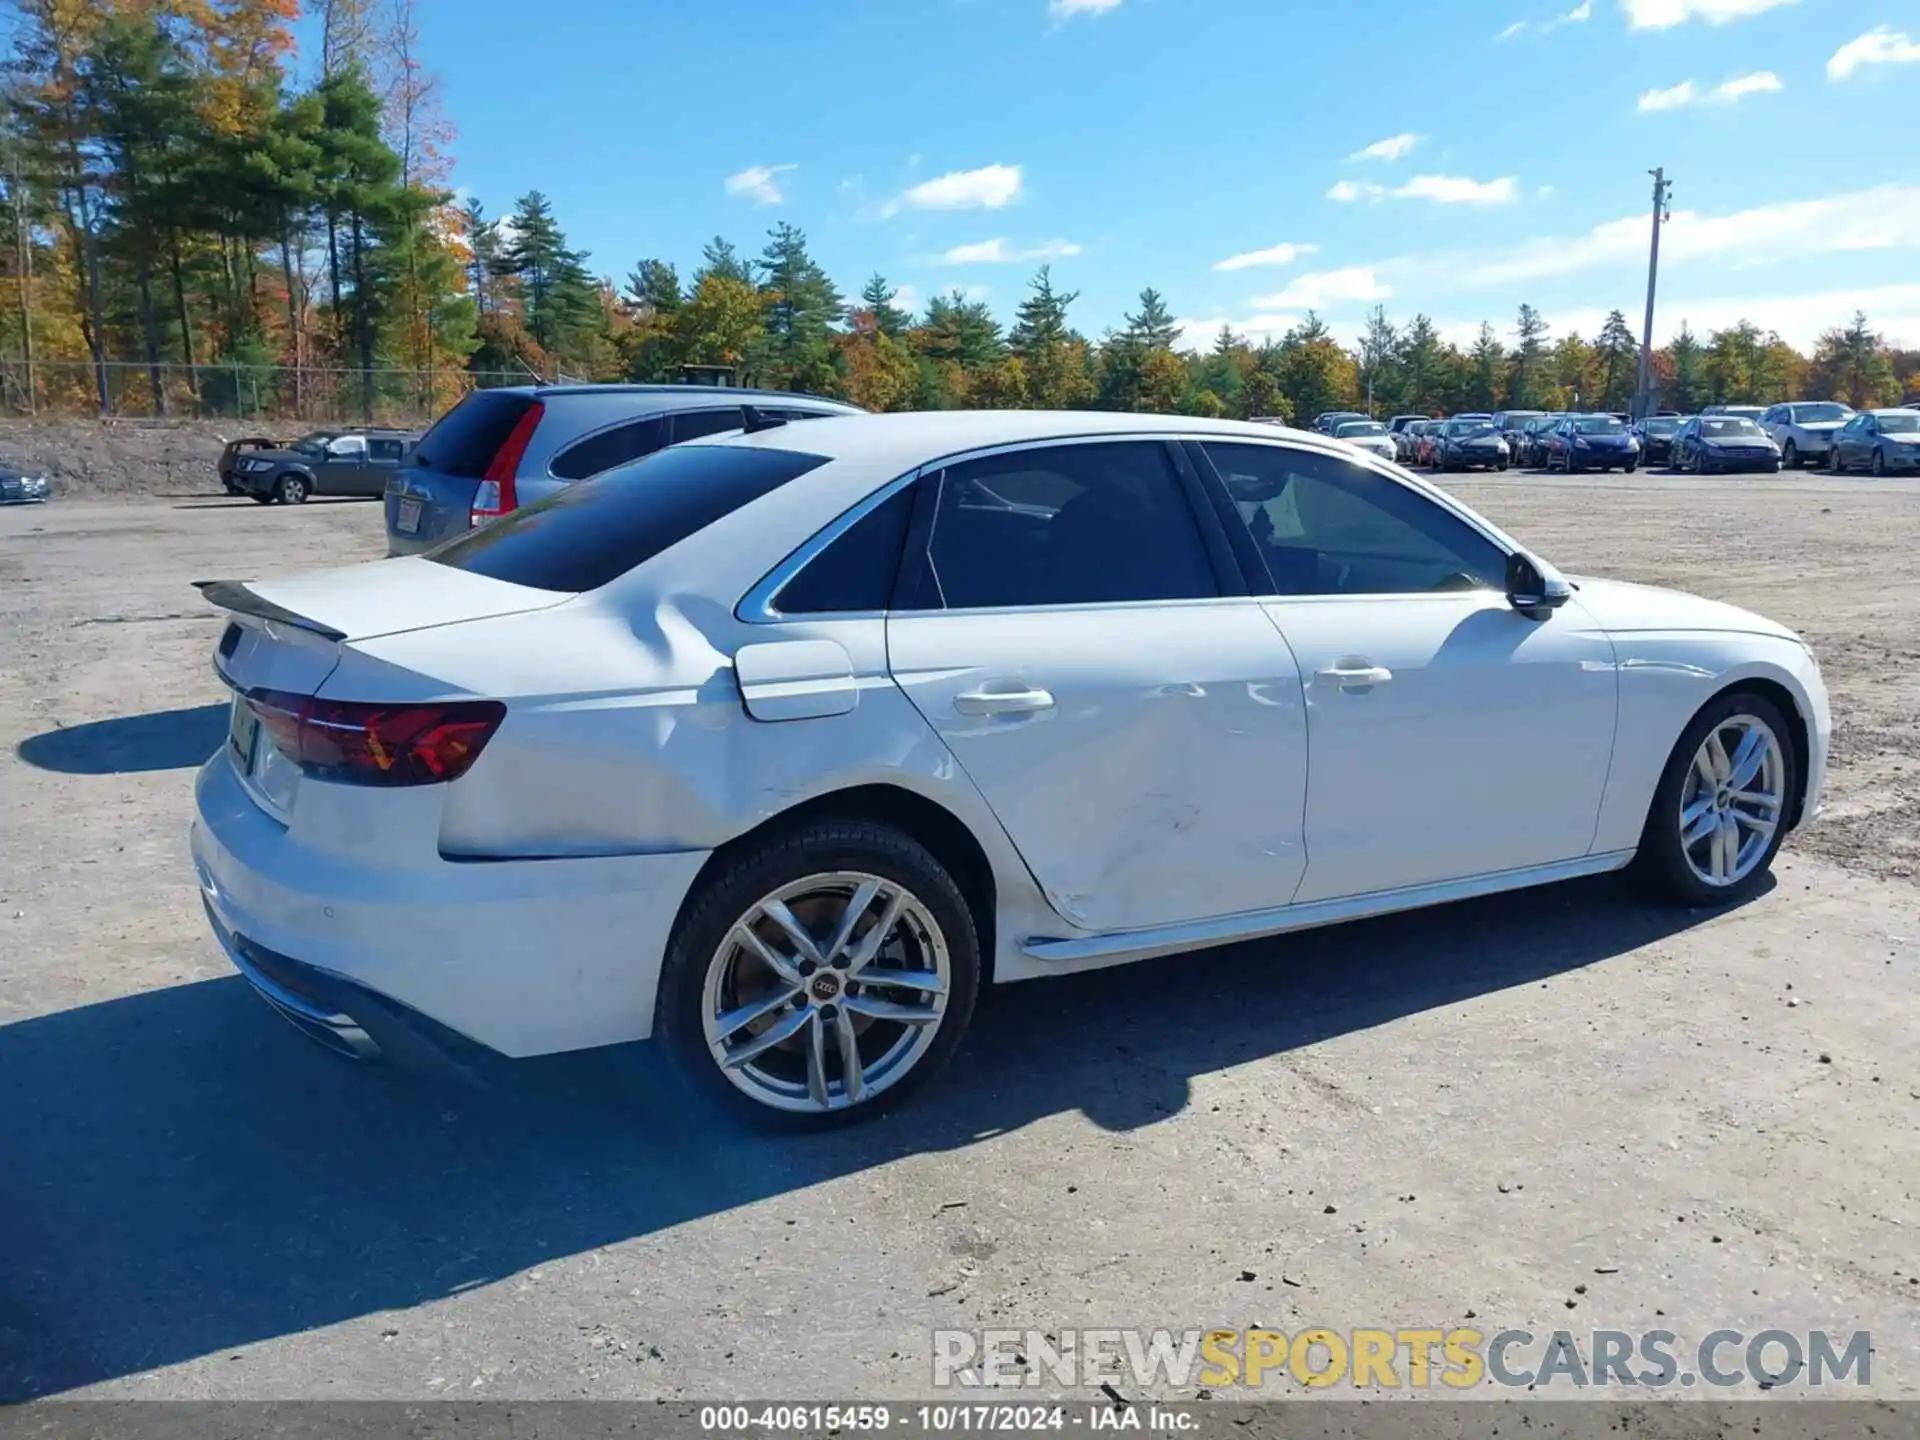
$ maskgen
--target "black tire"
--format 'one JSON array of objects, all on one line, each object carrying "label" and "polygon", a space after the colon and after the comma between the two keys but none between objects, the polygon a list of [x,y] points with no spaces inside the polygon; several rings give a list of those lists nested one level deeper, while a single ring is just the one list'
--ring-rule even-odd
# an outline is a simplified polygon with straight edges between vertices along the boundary
[{"label": "black tire", "polygon": [[[700,1101],[756,1128],[780,1131],[816,1131],[860,1120],[896,1106],[935,1075],[951,1057],[972,1017],[982,970],[978,927],[971,909],[952,876],[922,844],[894,826],[868,820],[822,818],[764,838],[703,881],[675,925],[663,963],[655,1025],[676,1074]],[[930,914],[946,945],[950,988],[934,1039],[909,1070],[873,1097],[826,1111],[787,1111],[751,1097],[725,1076],[708,1047],[702,1012],[707,974],[730,930],[760,900],[794,880],[856,870],[905,887]]]},{"label": "black tire", "polygon": [[1622,467],[1623,474],[1634,474],[1638,468],[1638,460],[1629,462]]},{"label": "black tire", "polygon": [[1841,473],[1842,469],[1839,449],[1836,443],[1828,449],[1826,468],[1829,474],[1837,475]]},{"label": "black tire", "polygon": [[[1757,692],[1735,690],[1716,697],[1699,712],[1677,741],[1655,790],[1631,872],[1636,883],[1652,897],[1692,907],[1721,907],[1745,901],[1765,884],[1786,829],[1786,816],[1796,802],[1800,781],[1790,725],[1775,703]],[[1779,744],[1784,768],[1785,807],[1761,859],[1747,876],[1728,886],[1713,886],[1697,876],[1682,850],[1679,823],[1680,800],[1689,770],[1709,731],[1737,715],[1750,715],[1766,723]]]},{"label": "black tire", "polygon": [[1785,469],[1796,469],[1801,467],[1801,458],[1794,441],[1790,439],[1784,443],[1781,453],[1781,467]]},{"label": "black tire", "polygon": [[273,492],[274,498],[283,503],[303,504],[310,494],[310,486],[305,477],[297,474],[285,474],[276,481]]},{"label": "black tire", "polygon": [[1885,454],[1882,448],[1876,447],[1871,461],[1871,473],[1876,477],[1882,477],[1886,476]]},{"label": "black tire", "polygon": [[271,493],[264,494],[248,492],[248,497],[258,504],[269,505],[276,502],[277,496]]}]

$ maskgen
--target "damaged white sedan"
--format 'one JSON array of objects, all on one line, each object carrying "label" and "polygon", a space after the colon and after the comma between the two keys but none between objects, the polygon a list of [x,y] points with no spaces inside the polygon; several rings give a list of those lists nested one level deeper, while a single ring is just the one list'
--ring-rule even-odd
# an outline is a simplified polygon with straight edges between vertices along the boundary
[{"label": "damaged white sedan", "polygon": [[980,988],[1628,867],[1687,905],[1732,904],[1761,888],[1782,836],[1816,809],[1830,736],[1826,694],[1809,649],[1787,629],[1734,607],[1663,590],[1562,576],[1436,488],[1338,441],[1264,426],[1163,416],[998,413],[834,417],[683,444],[564,491],[418,557],[203,589],[231,614],[215,663],[234,694],[229,742],[200,772],[192,848],[209,917],[235,963],[278,1011],[319,1041],[354,1055],[474,1046],[516,1057],[661,1036],[685,1079],[718,1102],[776,1123],[815,1125],[881,1109],[933,1073],[958,1044]]}]

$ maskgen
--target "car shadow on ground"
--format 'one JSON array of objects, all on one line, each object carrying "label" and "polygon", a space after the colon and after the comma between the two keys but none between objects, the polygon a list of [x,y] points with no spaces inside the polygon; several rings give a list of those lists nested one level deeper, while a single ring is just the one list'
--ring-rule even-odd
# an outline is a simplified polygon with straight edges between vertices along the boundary
[{"label": "car shadow on ground", "polygon": [[198,767],[223,744],[230,708],[222,703],[125,716],[44,732],[21,741],[15,749],[20,759],[36,768],[68,774],[101,775]]},{"label": "car shadow on ground", "polygon": [[803,1138],[771,1138],[720,1125],[679,1100],[652,1044],[510,1064],[507,1082],[472,1090],[398,1081],[323,1053],[272,1016],[237,977],[181,985],[28,1020],[0,1028],[0,1403],[32,1398],[374,1313],[418,1305],[534,1266],[928,1152],[958,1152],[1053,1114],[1078,1110],[1109,1131],[1144,1127],[1184,1109],[1193,1078],[1609,959],[1688,926],[1698,915],[1643,905],[1608,877],[1077,976],[989,990],[954,1065],[900,1111],[849,1129]]}]

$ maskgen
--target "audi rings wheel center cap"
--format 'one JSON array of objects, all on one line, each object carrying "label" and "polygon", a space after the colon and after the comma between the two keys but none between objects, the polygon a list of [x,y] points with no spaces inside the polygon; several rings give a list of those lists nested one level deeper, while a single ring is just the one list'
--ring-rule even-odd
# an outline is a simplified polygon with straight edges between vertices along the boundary
[{"label": "audi rings wheel center cap", "polygon": [[827,1003],[837,999],[841,989],[841,981],[837,974],[823,971],[815,974],[810,981],[809,989],[812,997],[816,1002]]}]

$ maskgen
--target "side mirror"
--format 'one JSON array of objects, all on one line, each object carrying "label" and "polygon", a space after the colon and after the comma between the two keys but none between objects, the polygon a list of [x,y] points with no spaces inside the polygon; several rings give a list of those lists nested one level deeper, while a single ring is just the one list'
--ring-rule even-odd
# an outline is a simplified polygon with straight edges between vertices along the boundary
[{"label": "side mirror", "polygon": [[1509,558],[1506,577],[1506,595],[1512,608],[1531,619],[1544,621],[1570,598],[1571,586],[1552,567],[1522,552],[1515,552]]}]

